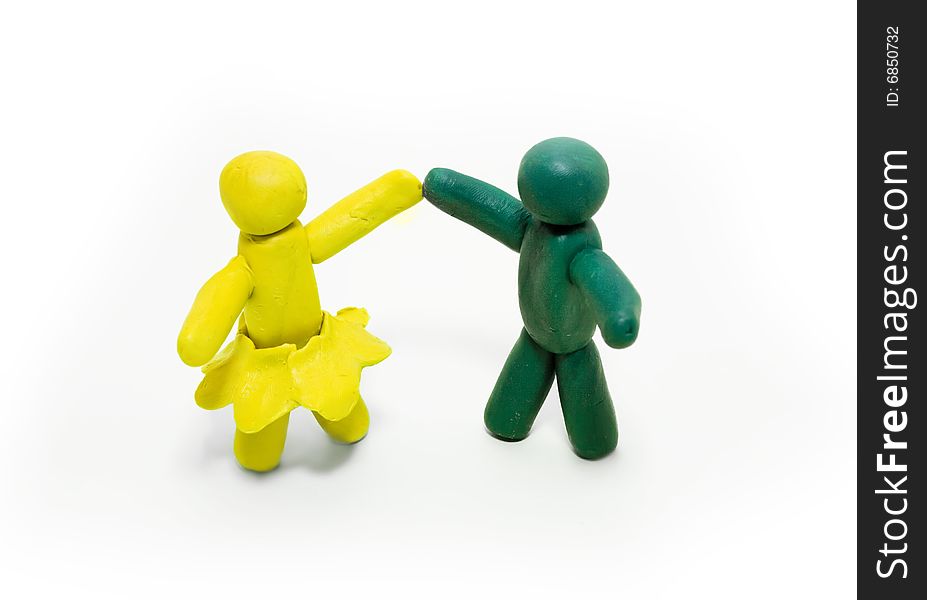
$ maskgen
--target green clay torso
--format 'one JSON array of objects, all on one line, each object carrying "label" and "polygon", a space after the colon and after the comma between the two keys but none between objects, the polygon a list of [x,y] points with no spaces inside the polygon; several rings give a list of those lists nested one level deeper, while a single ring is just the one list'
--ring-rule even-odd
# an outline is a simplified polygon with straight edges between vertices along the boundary
[{"label": "green clay torso", "polygon": [[525,328],[532,339],[549,352],[560,354],[576,351],[584,346],[592,339],[596,326],[595,316],[589,308],[581,290],[571,283],[569,275],[571,262],[580,251],[589,248],[601,248],[601,241],[597,228],[591,220],[575,226],[556,226],[532,219],[525,232],[521,247],[518,280],[520,308]]}]

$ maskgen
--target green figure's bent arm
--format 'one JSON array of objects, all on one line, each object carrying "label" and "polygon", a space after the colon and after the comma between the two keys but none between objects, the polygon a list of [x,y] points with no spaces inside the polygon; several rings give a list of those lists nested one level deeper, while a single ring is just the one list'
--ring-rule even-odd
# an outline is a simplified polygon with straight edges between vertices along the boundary
[{"label": "green figure's bent arm", "polygon": [[250,269],[243,257],[237,256],[225,267],[210,278],[201,288],[183,325],[177,341],[178,352],[183,362],[191,366],[200,366],[212,359],[219,350],[253,290],[253,283]]},{"label": "green figure's bent arm", "polygon": [[638,334],[642,299],[630,281],[610,257],[600,249],[588,249],[581,252],[572,260],[569,271],[571,280],[582,290],[600,328],[604,341],[613,348],[625,348],[634,343]]},{"label": "green figure's bent arm", "polygon": [[430,170],[424,181],[423,189],[426,199],[440,209],[454,217],[471,225],[518,252],[520,249],[526,228],[532,217],[519,200],[492,185],[449,169],[438,168]]}]

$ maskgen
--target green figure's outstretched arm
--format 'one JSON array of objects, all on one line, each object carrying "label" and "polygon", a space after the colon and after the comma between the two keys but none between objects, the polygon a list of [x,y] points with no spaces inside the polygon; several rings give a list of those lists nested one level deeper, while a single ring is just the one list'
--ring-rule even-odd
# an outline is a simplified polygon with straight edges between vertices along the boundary
[{"label": "green figure's outstretched arm", "polygon": [[423,183],[424,196],[427,200],[448,214],[473,226],[518,252],[521,246],[526,228],[532,217],[519,200],[492,185],[449,169],[438,168],[430,170]]},{"label": "green figure's outstretched arm", "polygon": [[613,348],[625,348],[634,343],[638,334],[641,308],[641,298],[630,281],[610,257],[600,249],[588,249],[581,252],[572,260],[569,273],[571,279],[583,292],[600,328],[604,341]]}]

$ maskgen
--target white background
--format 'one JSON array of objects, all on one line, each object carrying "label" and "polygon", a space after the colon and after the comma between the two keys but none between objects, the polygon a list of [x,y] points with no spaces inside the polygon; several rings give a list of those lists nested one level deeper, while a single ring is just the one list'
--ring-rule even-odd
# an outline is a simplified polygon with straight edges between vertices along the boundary
[{"label": "white background", "polygon": [[[0,418],[0,595],[8,598],[349,597],[842,598],[855,590],[855,13],[847,2],[453,2],[393,2],[386,3],[161,2],[132,7],[125,3],[17,3],[0,15],[0,160],[3,342]],[[234,254],[237,233],[218,200],[217,179],[224,162],[246,149],[273,149],[293,157],[304,169],[310,190],[304,222],[350,191],[392,168],[452,167],[514,192],[519,158],[533,143],[562,134],[593,143],[611,165],[612,191],[596,219],[607,250],[637,285],[645,302],[639,343],[626,351],[600,348],[622,428],[619,450],[603,461],[587,463],[571,454],[554,390],[527,441],[506,445],[483,432],[482,407],[520,327],[516,296],[517,255],[424,202],[316,269],[326,308],[361,304],[371,311],[370,330],[393,345],[393,357],[366,372],[363,387],[374,419],[369,437],[353,448],[331,444],[305,410],[294,413],[282,467],[263,477],[242,471],[232,458],[232,410],[206,413],[192,403],[200,373],[179,362],[175,337],[198,287]]]}]

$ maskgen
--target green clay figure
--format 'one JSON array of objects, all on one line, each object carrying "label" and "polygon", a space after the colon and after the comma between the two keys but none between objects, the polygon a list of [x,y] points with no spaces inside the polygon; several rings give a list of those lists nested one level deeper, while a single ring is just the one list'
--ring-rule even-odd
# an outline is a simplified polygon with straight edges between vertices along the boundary
[{"label": "green clay figure", "polygon": [[424,197],[443,211],[478,228],[520,254],[518,281],[520,306],[524,327],[502,370],[484,411],[485,424],[491,434],[509,442],[526,438],[556,376],[565,424],[573,448],[580,457],[594,460],[614,451],[618,438],[616,417],[599,356],[592,338],[597,324],[606,343],[615,349],[629,347],[637,338],[642,299],[629,280],[602,248],[600,236],[591,218],[605,200],[609,184],[608,168],[602,156],[588,144],[572,138],[553,138],[537,144],[525,154],[518,172],[518,188],[521,201],[491,185],[448,169],[431,169],[424,182]]}]

